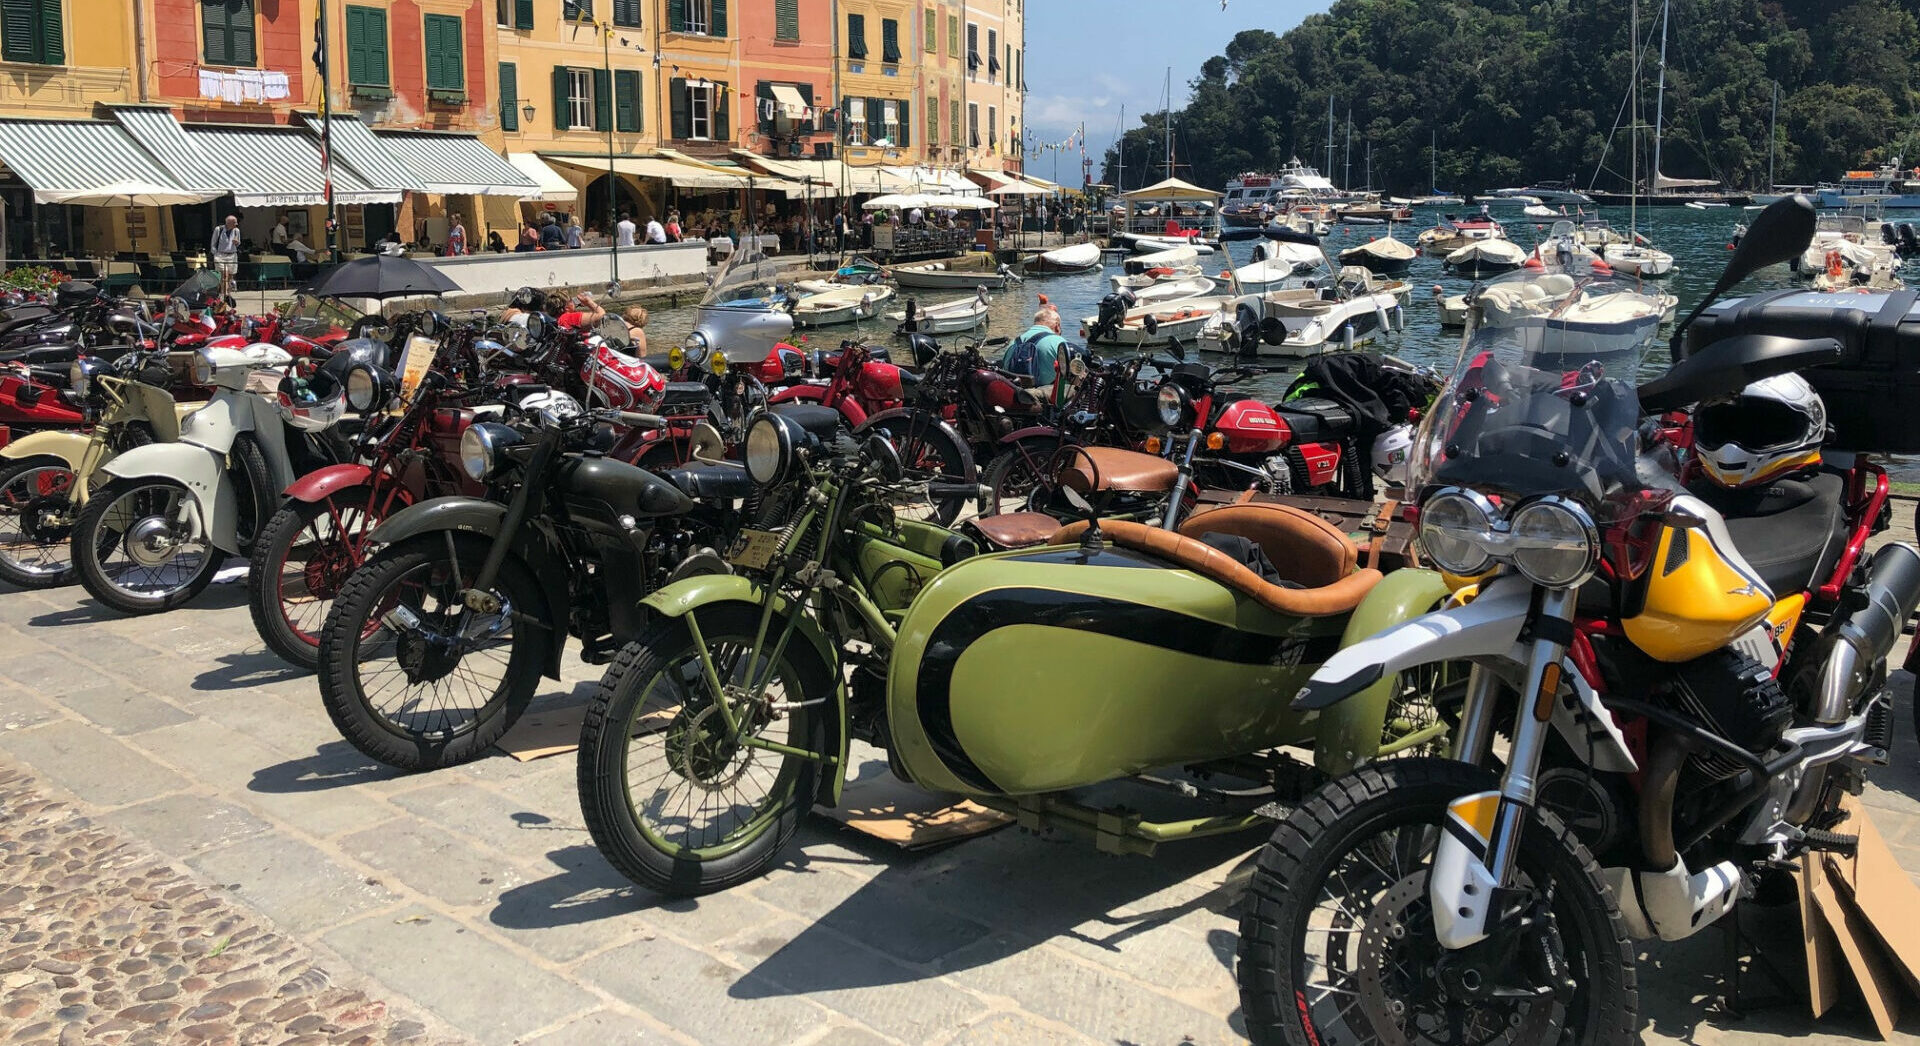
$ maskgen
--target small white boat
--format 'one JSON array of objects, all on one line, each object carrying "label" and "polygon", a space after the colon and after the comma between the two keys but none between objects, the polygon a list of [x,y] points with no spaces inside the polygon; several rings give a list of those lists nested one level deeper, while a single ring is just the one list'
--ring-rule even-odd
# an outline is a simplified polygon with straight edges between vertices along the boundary
[{"label": "small white boat", "polygon": [[1098,342],[1136,347],[1163,344],[1174,340],[1193,341],[1201,336],[1202,329],[1224,311],[1231,313],[1233,298],[1224,296],[1184,298],[1168,302],[1153,302],[1130,307],[1118,329],[1097,339],[1093,335],[1099,317],[1083,317],[1079,335],[1090,344]]},{"label": "small white boat", "polygon": [[1118,233],[1111,238],[1116,246],[1123,246],[1136,254],[1150,254],[1180,248],[1189,248],[1200,254],[1213,254],[1215,249],[1210,245],[1189,237],[1174,237],[1127,233]]},{"label": "small white boat", "polygon": [[1120,277],[1113,277],[1115,291],[1130,290],[1140,304],[1171,302],[1187,298],[1200,297],[1218,293],[1215,280],[1204,276],[1188,276],[1184,277],[1163,279],[1144,286],[1122,286]]},{"label": "small white boat", "polygon": [[1214,280],[1221,291],[1240,294],[1259,293],[1278,288],[1294,277],[1324,265],[1324,253],[1318,246],[1286,241],[1275,241],[1255,246],[1254,260],[1247,265],[1224,272]]},{"label": "small white boat", "polygon": [[1523,208],[1523,215],[1531,218],[1542,219],[1552,219],[1562,217],[1564,213],[1541,204],[1529,204]]},{"label": "small white boat", "polygon": [[937,335],[971,332],[984,327],[988,321],[988,289],[981,285],[974,296],[922,307],[914,298],[906,298],[905,311],[888,313],[886,318],[899,324],[897,333],[921,333]]},{"label": "small white boat", "polygon": [[1616,281],[1589,282],[1564,273],[1550,273],[1538,277],[1499,283],[1481,290],[1471,303],[1474,324],[1516,330],[1524,347],[1530,351],[1552,351],[1570,354],[1609,355],[1642,347],[1678,302],[1668,295],[1631,290]]},{"label": "small white boat", "polygon": [[1157,268],[1151,271],[1132,275],[1113,275],[1108,278],[1114,290],[1139,290],[1167,282],[1195,278],[1206,278],[1203,269],[1198,263],[1169,269]]},{"label": "small white boat", "polygon": [[971,253],[960,258],[893,266],[887,271],[901,288],[930,289],[964,289],[983,285],[994,290],[1006,289],[1009,279],[1018,279],[1006,265],[997,264],[991,256],[983,253]]},{"label": "small white boat", "polygon": [[1689,201],[1683,205],[1689,209],[1704,210],[1723,208],[1729,207],[1729,203],[1717,201]]},{"label": "small white boat", "polygon": [[1446,269],[1461,277],[1476,278],[1512,271],[1526,262],[1528,253],[1517,244],[1505,239],[1485,239],[1466,244],[1447,255],[1444,264]]},{"label": "small white boat", "polygon": [[1243,355],[1303,358],[1338,349],[1348,351],[1405,326],[1405,311],[1392,286],[1375,281],[1365,270],[1350,266],[1340,273],[1337,296],[1329,297],[1316,287],[1297,287],[1239,298],[1205,332],[1225,343],[1230,327],[1246,314],[1279,321],[1285,333],[1276,344],[1261,339],[1257,345],[1241,345],[1238,351]]},{"label": "small white boat", "polygon": [[1356,226],[1377,226],[1389,224],[1388,219],[1368,216],[1342,215],[1339,220],[1341,224]]},{"label": "small white boat", "polygon": [[1101,266],[1101,250],[1097,243],[1089,242],[1073,245],[1042,253],[1029,262],[1024,269],[1031,274],[1062,275],[1088,272]]},{"label": "small white boat", "polygon": [[1397,275],[1407,271],[1418,252],[1413,246],[1389,236],[1377,238],[1341,251],[1338,257],[1341,265],[1355,265],[1382,275]]},{"label": "small white boat", "polygon": [[894,288],[883,285],[835,285],[830,289],[816,291],[799,297],[793,309],[794,320],[798,326],[814,328],[853,322],[878,316],[881,307],[895,296]]},{"label": "small white boat", "polygon": [[1617,272],[1649,278],[1664,276],[1672,271],[1674,263],[1672,255],[1643,243],[1618,243],[1604,246],[1601,250],[1601,257]]}]

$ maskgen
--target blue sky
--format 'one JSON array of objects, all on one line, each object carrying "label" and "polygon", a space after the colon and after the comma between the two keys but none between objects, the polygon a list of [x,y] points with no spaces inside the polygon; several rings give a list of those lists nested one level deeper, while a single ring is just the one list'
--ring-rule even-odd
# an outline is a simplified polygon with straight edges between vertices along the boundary
[{"label": "blue sky", "polygon": [[[1097,165],[1113,138],[1121,106],[1125,106],[1129,127],[1137,125],[1137,114],[1161,109],[1166,68],[1172,66],[1174,107],[1184,104],[1187,86],[1207,58],[1223,52],[1228,41],[1240,30],[1261,27],[1281,34],[1310,14],[1328,9],[1331,0],[1224,0],[1192,0],[1028,0],[1027,9],[1027,129],[1042,142],[1063,141],[1084,120],[1088,136],[1088,153]],[[1030,172],[1052,179],[1055,155],[1045,153],[1029,161]],[[1076,184],[1078,155],[1058,157],[1060,179]]]}]

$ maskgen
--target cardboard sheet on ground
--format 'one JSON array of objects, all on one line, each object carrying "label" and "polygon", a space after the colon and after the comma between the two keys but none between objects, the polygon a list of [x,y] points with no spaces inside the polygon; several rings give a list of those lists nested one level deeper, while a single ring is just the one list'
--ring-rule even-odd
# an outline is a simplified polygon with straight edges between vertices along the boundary
[{"label": "cardboard sheet on ground", "polygon": [[1841,982],[1839,945],[1834,931],[1820,912],[1814,894],[1823,884],[1823,865],[1815,856],[1802,856],[1796,879],[1799,887],[1799,902],[1809,984],[1810,1015],[1817,1019],[1827,1013],[1838,1000],[1841,992]]},{"label": "cardboard sheet on ground", "polygon": [[1920,914],[1920,889],[1901,867],[1870,818],[1868,808],[1855,797],[1848,797],[1841,805],[1852,815],[1837,830],[1858,834],[1859,846],[1854,859],[1828,858],[1828,863],[1840,878],[1852,900],[1892,959],[1909,989],[1920,997],[1920,924],[1915,917]]},{"label": "cardboard sheet on ground", "polygon": [[842,825],[905,850],[919,850],[983,834],[1013,823],[1013,817],[952,796],[930,793],[906,784],[887,772],[847,782],[838,807],[819,809],[820,813]]},{"label": "cardboard sheet on ground", "polygon": [[[517,760],[523,762],[577,751],[585,710],[584,704],[571,704],[530,710],[495,745]],[[637,722],[635,736],[664,729],[672,719],[668,712],[652,712]]]}]

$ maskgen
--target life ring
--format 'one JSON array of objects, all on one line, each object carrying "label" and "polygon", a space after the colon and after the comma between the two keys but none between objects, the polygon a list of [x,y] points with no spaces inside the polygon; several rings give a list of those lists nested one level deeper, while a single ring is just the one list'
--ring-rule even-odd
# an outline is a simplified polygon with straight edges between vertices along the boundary
[{"label": "life ring", "polygon": [[1843,276],[1844,272],[1841,253],[1835,248],[1826,252],[1826,270],[1828,277],[1839,278]]}]

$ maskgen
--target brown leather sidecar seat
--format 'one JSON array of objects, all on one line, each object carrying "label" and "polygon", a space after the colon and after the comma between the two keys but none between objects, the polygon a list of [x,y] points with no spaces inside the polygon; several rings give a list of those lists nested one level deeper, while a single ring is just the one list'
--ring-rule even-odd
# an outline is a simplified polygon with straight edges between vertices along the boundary
[{"label": "brown leather sidecar seat", "polygon": [[[1176,533],[1128,521],[1101,521],[1102,534],[1114,545],[1146,553],[1236,589],[1276,613],[1305,617],[1328,616],[1351,612],[1384,576],[1377,569],[1356,569],[1360,550],[1343,533],[1314,514],[1289,506],[1267,502],[1225,506],[1193,514]],[[1284,579],[1304,587],[1290,588],[1270,583],[1250,568],[1198,539],[1213,532],[1245,537],[1259,546]],[[1090,525],[1082,520],[1062,528],[1049,543],[1062,544],[1078,541]]]},{"label": "brown leather sidecar seat", "polygon": [[1057,474],[1057,482],[1085,496],[1105,492],[1154,494],[1170,492],[1178,476],[1179,468],[1173,461],[1154,455],[1114,447],[1077,447],[1068,453]]}]

